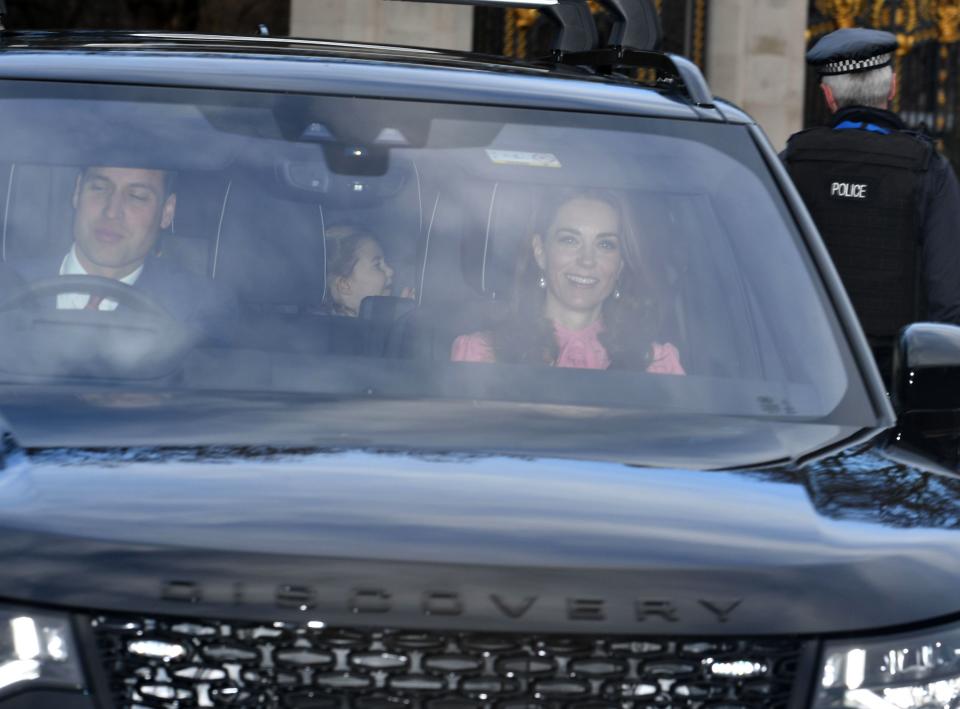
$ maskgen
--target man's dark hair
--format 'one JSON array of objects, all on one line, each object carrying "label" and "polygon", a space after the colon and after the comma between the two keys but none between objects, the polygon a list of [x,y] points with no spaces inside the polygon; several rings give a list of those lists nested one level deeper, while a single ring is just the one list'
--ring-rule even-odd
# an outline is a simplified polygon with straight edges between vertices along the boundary
[{"label": "man's dark hair", "polygon": [[168,170],[162,170],[164,177],[163,179],[164,183],[165,197],[166,197],[176,192],[177,172]]}]

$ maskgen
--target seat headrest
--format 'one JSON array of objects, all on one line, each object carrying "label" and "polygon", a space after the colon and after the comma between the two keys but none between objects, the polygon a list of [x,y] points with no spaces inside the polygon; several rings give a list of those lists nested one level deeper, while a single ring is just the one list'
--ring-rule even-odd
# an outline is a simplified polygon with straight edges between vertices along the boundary
[{"label": "seat headrest", "polygon": [[231,180],[223,209],[220,227],[214,249],[213,275],[216,280],[235,292],[242,303],[248,306],[290,310],[321,307],[325,286],[324,230],[323,211],[319,203],[290,200],[273,191],[273,187],[245,174]]},{"label": "seat headrest", "polygon": [[172,260],[179,266],[197,275],[211,276],[214,246],[224,202],[227,195],[228,179],[219,173],[179,172],[177,176],[175,189],[177,196],[176,213],[170,229],[162,237],[159,245],[161,256]]},{"label": "seat headrest", "polygon": [[538,192],[536,186],[465,178],[450,181],[440,188],[426,210],[426,235],[421,278],[418,287],[421,304],[432,304],[434,300],[450,302],[467,302],[481,297],[485,300],[500,300],[508,298],[513,286],[517,265],[532,236],[534,209]]},{"label": "seat headrest", "polygon": [[3,164],[0,168],[0,260],[15,263],[23,260],[61,258],[72,244],[72,231],[73,217],[72,198],[79,172],[78,168],[19,164]]},{"label": "seat headrest", "polygon": [[475,291],[490,299],[501,300],[508,298],[514,287],[518,266],[529,249],[534,229],[535,208],[539,198],[539,189],[532,185],[496,182],[492,184],[477,184],[459,199],[467,223],[461,246],[461,268],[465,282]]}]

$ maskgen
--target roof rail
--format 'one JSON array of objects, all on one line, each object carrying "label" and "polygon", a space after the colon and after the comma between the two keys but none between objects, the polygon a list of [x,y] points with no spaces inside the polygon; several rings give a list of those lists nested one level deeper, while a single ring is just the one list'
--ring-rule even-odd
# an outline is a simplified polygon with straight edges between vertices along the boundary
[{"label": "roof rail", "polygon": [[542,7],[541,11],[550,22],[557,27],[558,34],[553,47],[555,54],[560,55],[572,52],[588,51],[596,47],[599,41],[596,24],[590,11],[588,4],[582,0],[561,0],[555,5]]},{"label": "roof rail", "polygon": [[662,42],[662,30],[659,16],[651,0],[599,0],[600,4],[615,18],[608,43],[612,47],[626,47],[637,50],[650,51],[659,50]]},{"label": "roof rail", "polygon": [[713,93],[698,66],[688,59],[680,55],[651,51],[636,50],[628,47],[609,47],[592,51],[566,54],[559,58],[560,62],[565,64],[592,67],[601,73],[610,73],[619,68],[637,68],[652,69],[656,71],[658,84],[679,89],[685,91],[695,105],[704,108],[712,108],[716,105]]}]

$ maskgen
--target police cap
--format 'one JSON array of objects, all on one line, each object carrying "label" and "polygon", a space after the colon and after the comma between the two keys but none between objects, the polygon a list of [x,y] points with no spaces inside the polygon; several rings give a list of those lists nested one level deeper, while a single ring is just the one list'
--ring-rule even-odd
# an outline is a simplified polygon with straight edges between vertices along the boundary
[{"label": "police cap", "polygon": [[858,28],[846,28],[834,31],[820,39],[807,53],[806,58],[808,63],[816,68],[821,75],[834,75],[863,72],[888,66],[891,61],[890,55],[896,50],[898,43],[895,35],[886,31]]}]

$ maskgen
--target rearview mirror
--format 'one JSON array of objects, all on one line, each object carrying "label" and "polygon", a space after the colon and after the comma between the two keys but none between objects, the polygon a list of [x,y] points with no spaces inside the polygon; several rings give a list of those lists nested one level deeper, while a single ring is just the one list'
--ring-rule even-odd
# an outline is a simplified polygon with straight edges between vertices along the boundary
[{"label": "rearview mirror", "polygon": [[893,402],[899,415],[925,412],[960,411],[960,327],[944,324],[918,323],[909,326],[902,331],[894,353],[893,378]]},{"label": "rearview mirror", "polygon": [[888,447],[888,453],[898,461],[953,474],[960,472],[960,327],[944,324],[918,323],[909,326],[902,331],[894,353],[892,398],[898,417],[898,425]]}]

